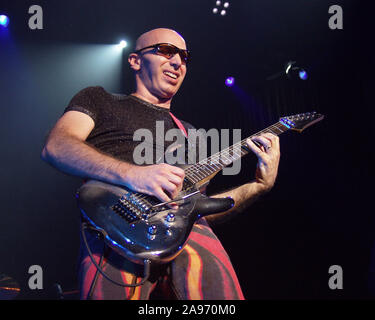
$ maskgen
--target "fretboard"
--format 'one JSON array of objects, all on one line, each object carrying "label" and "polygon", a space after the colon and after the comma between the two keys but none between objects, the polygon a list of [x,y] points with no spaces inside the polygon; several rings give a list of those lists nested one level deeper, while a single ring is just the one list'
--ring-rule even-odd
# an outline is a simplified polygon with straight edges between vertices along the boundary
[{"label": "fretboard", "polygon": [[277,135],[279,135],[289,129],[288,126],[279,121],[263,130],[256,133],[244,139],[221,151],[186,168],[185,169],[185,178],[189,180],[191,183],[195,184],[214,174],[215,174],[231,164],[235,161],[240,159],[243,156],[247,155],[250,151],[246,141],[255,137],[263,133],[271,133]]}]

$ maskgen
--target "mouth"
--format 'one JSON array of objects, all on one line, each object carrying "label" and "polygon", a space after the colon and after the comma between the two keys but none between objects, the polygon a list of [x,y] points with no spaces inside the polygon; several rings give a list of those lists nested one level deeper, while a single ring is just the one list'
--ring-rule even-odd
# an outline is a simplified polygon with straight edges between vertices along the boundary
[{"label": "mouth", "polygon": [[177,80],[179,76],[177,73],[175,73],[168,71],[164,71],[163,74],[164,74],[168,77],[172,79]]}]

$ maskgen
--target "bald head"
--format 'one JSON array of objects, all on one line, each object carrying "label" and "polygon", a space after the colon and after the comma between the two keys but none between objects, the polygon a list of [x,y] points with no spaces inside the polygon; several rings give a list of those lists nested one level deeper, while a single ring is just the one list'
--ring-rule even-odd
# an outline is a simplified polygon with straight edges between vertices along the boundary
[{"label": "bald head", "polygon": [[169,43],[174,45],[181,49],[186,49],[186,45],[185,41],[180,34],[175,31],[171,29],[163,28],[158,28],[149,31],[143,34],[138,38],[136,42],[136,46],[135,50],[139,50],[145,47],[156,44],[161,43]]},{"label": "bald head", "polygon": [[129,54],[128,61],[131,68],[135,71],[136,91],[132,94],[148,102],[162,107],[169,108],[172,99],[179,89],[185,77],[187,70],[186,61],[178,54],[174,52],[171,54],[160,52],[151,49],[140,52],[136,51],[162,43],[168,43],[180,49],[186,50],[186,44],[182,36],[172,29],[162,28],[157,28],[143,34],[137,39],[136,44],[135,51]]}]

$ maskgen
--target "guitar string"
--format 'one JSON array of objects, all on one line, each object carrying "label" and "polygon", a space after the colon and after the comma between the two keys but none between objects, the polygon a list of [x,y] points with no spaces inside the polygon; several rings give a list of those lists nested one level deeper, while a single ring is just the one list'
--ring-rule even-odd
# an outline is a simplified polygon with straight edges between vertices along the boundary
[{"label": "guitar string", "polygon": [[[278,135],[284,132],[288,129],[286,126],[279,122],[267,128],[266,128],[251,136],[238,142],[230,147],[223,150],[185,169],[185,172],[187,176],[195,175],[196,177],[190,180],[195,183],[203,179],[207,177],[207,175],[202,177],[197,173],[204,171],[204,170],[208,171],[208,176],[220,170],[224,167],[237,160],[242,156],[248,153],[248,148],[246,151],[241,147],[245,147],[247,145],[246,140],[262,133],[270,132],[274,134]],[[222,158],[224,163],[219,163]],[[239,150],[240,150],[240,154],[235,153]],[[213,166],[219,167],[214,169]],[[195,181],[198,177],[199,180]],[[278,132],[275,131],[277,128]],[[229,155],[232,153],[233,156]]]},{"label": "guitar string", "polygon": [[[191,177],[194,183],[207,177],[207,171],[209,176],[210,175],[228,165],[242,156],[247,154],[248,150],[243,150],[243,146],[244,148],[247,138],[230,147],[223,150],[193,165],[186,169],[186,174]],[[280,133],[274,131],[275,128],[282,132],[276,124],[270,127],[265,129],[254,135],[250,136],[250,138],[264,132],[271,132],[275,134]],[[195,180],[198,178],[196,182]]]},{"label": "guitar string", "polygon": [[[242,156],[248,153],[248,151],[243,150],[242,146],[247,145],[246,140],[263,133],[269,132],[273,133],[277,135],[282,133],[289,129],[286,126],[279,122],[274,124],[240,141],[225,149],[220,151],[213,155],[185,169],[185,174],[190,182],[194,183],[194,184],[202,180],[212,174],[224,168],[218,161],[223,158],[228,161],[228,165],[234,161],[238,160]],[[234,151],[234,148],[239,150],[242,152],[237,159],[225,158],[224,154],[229,153]],[[141,200],[145,200],[149,195],[141,193],[137,193],[137,199]],[[199,172],[204,172],[204,170],[208,171],[208,175],[203,175],[203,177],[199,175]],[[209,161],[214,160],[210,166],[208,163],[204,163],[205,161]],[[279,132],[272,131],[276,128]],[[212,166],[216,166],[218,168],[212,168]],[[211,173],[210,169],[215,169]],[[194,174],[195,178],[190,176]],[[189,175],[192,179],[189,179]]]}]

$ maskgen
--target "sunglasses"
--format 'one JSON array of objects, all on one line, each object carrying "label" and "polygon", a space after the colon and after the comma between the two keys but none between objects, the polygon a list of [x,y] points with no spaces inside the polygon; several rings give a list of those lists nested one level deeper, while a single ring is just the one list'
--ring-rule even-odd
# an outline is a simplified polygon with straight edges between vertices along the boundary
[{"label": "sunglasses", "polygon": [[155,49],[157,54],[164,56],[169,59],[174,55],[178,53],[180,56],[181,60],[187,63],[191,60],[191,53],[187,50],[181,49],[171,44],[167,43],[158,43],[160,44],[156,44],[149,46],[145,47],[134,52],[135,53],[139,53],[144,50],[152,48]]}]

